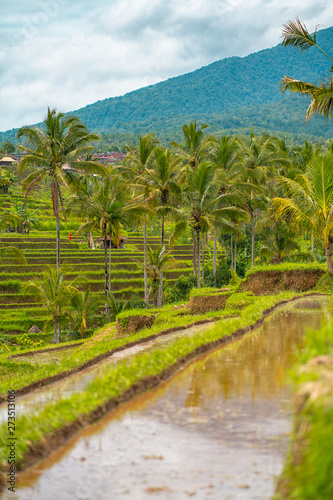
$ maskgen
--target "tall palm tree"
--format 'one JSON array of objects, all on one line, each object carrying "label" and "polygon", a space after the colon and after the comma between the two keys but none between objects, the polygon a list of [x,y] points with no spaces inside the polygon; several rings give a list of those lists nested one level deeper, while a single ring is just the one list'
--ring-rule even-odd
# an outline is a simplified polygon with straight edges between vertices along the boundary
[{"label": "tall palm tree", "polygon": [[[79,232],[96,230],[103,236],[104,256],[105,294],[107,297],[111,290],[111,252],[112,244],[116,247],[119,245],[121,233],[121,227],[126,224],[140,219],[145,212],[145,208],[141,205],[135,203],[135,200],[130,201],[125,186],[125,182],[121,174],[115,168],[110,168],[107,174],[101,179],[95,179],[90,191],[78,188],[71,198],[72,204],[72,211],[76,213],[87,221],[79,228]],[[108,248],[109,250],[109,259],[108,256]]]},{"label": "tall palm tree", "polygon": [[288,162],[283,151],[279,151],[278,144],[275,138],[265,135],[256,137],[251,126],[251,132],[248,140],[239,139],[240,150],[239,159],[232,167],[232,173],[239,173],[238,185],[239,189],[243,191],[245,195],[248,210],[251,217],[251,265],[254,266],[255,256],[255,230],[256,214],[257,210],[262,208],[262,201],[261,197],[264,193],[269,181],[273,182],[273,174],[276,167]]},{"label": "tall palm tree", "polygon": [[247,213],[239,206],[243,203],[241,197],[235,193],[219,193],[220,188],[217,182],[215,182],[214,171],[212,164],[208,162],[201,162],[195,171],[189,169],[187,173],[187,182],[184,188],[183,193],[184,203],[188,206],[190,213],[190,224],[193,230],[194,238],[194,242],[197,246],[197,252],[198,260],[196,272],[197,274],[197,285],[199,289],[201,284],[200,267],[200,244],[201,236],[217,225],[226,226],[230,223],[230,219],[235,218],[247,220]]},{"label": "tall palm tree", "polygon": [[90,153],[93,149],[91,142],[99,139],[98,135],[90,133],[85,125],[76,117],[68,117],[49,108],[42,128],[27,126],[23,126],[18,130],[17,137],[26,141],[20,147],[24,154],[19,163],[18,167],[21,172],[26,168],[31,167],[37,169],[23,181],[23,189],[27,195],[32,188],[45,177],[49,177],[51,181],[51,192],[54,214],[57,226],[57,268],[60,268],[60,226],[59,203],[63,206],[61,190],[62,185],[68,188],[74,181],[75,177],[71,171],[63,167],[67,164],[72,170],[92,171],[100,174],[104,174],[104,167],[96,162],[91,160],[86,161],[81,158]]},{"label": "tall palm tree", "polygon": [[[148,187],[152,201],[157,215],[161,217],[161,245],[164,246],[165,234],[165,217],[169,214],[175,215],[180,214],[176,204],[179,198],[181,191],[178,180],[179,168],[179,159],[174,156],[168,148],[164,149],[159,147],[155,149],[154,160],[150,168],[146,167],[141,178],[143,182],[143,188]],[[138,183],[140,186],[140,179]]]},{"label": "tall palm tree", "polygon": [[333,155],[328,153],[314,158],[309,165],[307,174],[300,174],[294,180],[281,177],[279,183],[285,188],[285,197],[277,197],[273,199],[272,204],[276,219],[280,219],[284,220],[297,231],[308,230],[312,230],[317,237],[321,239],[325,250],[328,273],[333,274],[332,252],[333,236],[333,178],[332,174],[333,162]]},{"label": "tall palm tree", "polygon": [[[124,174],[134,186],[135,191],[141,193],[143,206],[147,208],[151,203],[151,189],[149,185],[143,181],[143,175],[146,169],[150,169],[154,161],[154,152],[157,145],[158,141],[154,134],[147,134],[144,136],[140,136],[138,147],[126,145],[127,155],[123,163]],[[145,214],[143,218],[144,240],[144,295],[146,307],[149,308],[148,285],[147,258],[147,217]]]},{"label": "tall palm tree", "polygon": [[[327,118],[332,117],[333,109],[333,82],[332,78],[326,83],[319,86],[292,78],[285,75],[281,82],[280,88],[282,92],[289,90],[293,92],[298,92],[311,97],[311,102],[306,113],[306,121],[310,118],[312,114],[316,113]],[[283,46],[292,46],[301,51],[305,51],[312,47],[317,47],[329,60],[331,65],[330,72],[333,68],[333,58],[324,51],[317,43],[317,30],[311,35],[305,25],[297,17],[295,21],[288,21],[284,26],[281,37]]]}]

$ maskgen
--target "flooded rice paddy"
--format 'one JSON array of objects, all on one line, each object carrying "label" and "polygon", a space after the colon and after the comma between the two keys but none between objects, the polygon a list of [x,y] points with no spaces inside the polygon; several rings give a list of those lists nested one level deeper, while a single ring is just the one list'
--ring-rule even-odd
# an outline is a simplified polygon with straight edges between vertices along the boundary
[{"label": "flooded rice paddy", "polygon": [[327,311],[327,299],[307,299],[295,302],[278,310],[259,328],[240,339],[201,356],[160,387],[136,398],[87,428],[47,459],[21,475],[17,493],[6,492],[1,498],[5,500],[51,500],[60,498],[64,500],[175,499],[253,500],[270,498],[274,490],[274,480],[281,470],[291,423],[291,393],[285,375],[295,356],[295,349],[301,347],[303,335],[307,327],[318,328]]}]

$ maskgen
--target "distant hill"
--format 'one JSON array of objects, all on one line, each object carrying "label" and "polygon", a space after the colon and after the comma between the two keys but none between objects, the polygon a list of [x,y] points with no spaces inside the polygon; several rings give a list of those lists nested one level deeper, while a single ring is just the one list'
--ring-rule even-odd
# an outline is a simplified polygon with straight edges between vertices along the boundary
[{"label": "distant hill", "polygon": [[[182,124],[196,118],[200,121],[205,120],[210,126],[209,131],[228,133],[245,132],[252,125],[259,130],[295,134],[301,137],[314,137],[330,138],[333,130],[331,123],[320,117],[313,117],[305,126],[304,117],[308,102],[307,98],[289,93],[284,95],[279,92],[279,81],[285,75],[315,83],[325,79],[329,76],[329,60],[315,47],[304,53],[278,45],[244,57],[232,57],[217,61],[190,73],[173,78],[129,93],[122,96],[102,100],[73,112],[77,116],[93,131],[117,134],[136,134],[154,131],[165,140],[173,139],[175,133],[181,129]],[[318,42],[329,54],[333,54],[333,27],[318,32]],[[10,133],[0,134],[0,140],[7,140]]]}]

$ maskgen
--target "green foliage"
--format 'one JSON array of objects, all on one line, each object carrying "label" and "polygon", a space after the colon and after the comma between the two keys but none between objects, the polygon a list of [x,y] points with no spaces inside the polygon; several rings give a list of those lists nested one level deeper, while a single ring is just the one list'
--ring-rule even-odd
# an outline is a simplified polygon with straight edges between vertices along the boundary
[{"label": "green foliage", "polygon": [[251,304],[252,304],[255,299],[252,292],[241,292],[239,293],[235,293],[231,295],[230,296],[227,300],[226,304],[226,308],[231,309],[241,309]]},{"label": "green foliage", "polygon": [[196,278],[192,273],[188,276],[183,276],[178,277],[173,286],[168,286],[166,291],[165,296],[166,303],[171,303],[188,300],[191,291],[196,285]]},{"label": "green foliage", "polygon": [[327,272],[320,278],[314,289],[314,291],[333,294],[333,276],[329,273]]},{"label": "green foliage", "polygon": [[29,334],[25,333],[24,334],[16,336],[15,338],[15,342],[19,347],[20,349],[25,350],[27,349],[34,350],[45,344],[42,340],[35,341],[30,338]]},{"label": "green foliage", "polygon": [[281,481],[283,488],[274,496],[276,500],[292,499],[299,500],[328,499],[332,497],[333,438],[332,427],[333,418],[332,391],[332,366],[330,362],[320,364],[312,363],[311,367],[305,363],[312,360],[318,356],[329,356],[331,361],[333,354],[333,328],[332,317],[318,330],[308,330],[305,335],[303,348],[299,355],[298,363],[293,367],[292,373],[302,396],[298,396],[304,402],[299,407],[291,437],[292,445],[288,454]]},{"label": "green foliage", "polygon": [[254,267],[250,269],[246,272],[245,278],[254,273],[262,271],[264,272],[269,271],[279,271],[284,272],[288,271],[303,270],[308,269],[310,270],[325,269],[325,265],[318,263],[281,263],[283,264],[269,265],[260,265]]}]

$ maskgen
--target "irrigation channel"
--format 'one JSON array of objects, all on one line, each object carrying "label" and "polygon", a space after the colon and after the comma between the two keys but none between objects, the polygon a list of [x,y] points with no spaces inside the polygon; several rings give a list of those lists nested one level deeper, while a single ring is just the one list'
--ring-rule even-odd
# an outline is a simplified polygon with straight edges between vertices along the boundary
[{"label": "irrigation channel", "polygon": [[[311,297],[298,300],[280,308],[258,328],[240,339],[202,355],[161,386],[135,398],[87,428],[48,458],[20,475],[16,493],[4,492],[1,500],[51,500],[55,499],[70,500],[167,499],[187,499],[246,500],[269,499],[274,491],[275,477],[280,473],[287,445],[287,435],[291,427],[291,392],[284,373],[294,360],[295,348],[302,347],[302,337],[307,327],[318,328],[323,317],[329,314],[329,299],[321,297]],[[62,390],[69,394],[84,387],[88,377],[98,376],[99,370],[107,369],[107,363],[89,371],[58,383],[21,398],[21,411],[33,411],[33,406],[44,400],[57,398]],[[178,335],[190,335],[190,331],[181,331]]]}]

